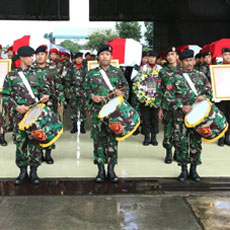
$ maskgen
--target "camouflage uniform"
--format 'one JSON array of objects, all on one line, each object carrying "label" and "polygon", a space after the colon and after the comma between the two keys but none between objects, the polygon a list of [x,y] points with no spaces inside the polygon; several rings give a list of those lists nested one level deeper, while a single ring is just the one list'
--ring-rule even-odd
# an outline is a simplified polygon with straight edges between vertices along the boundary
[{"label": "camouflage uniform", "polygon": [[70,111],[71,119],[73,123],[77,123],[78,119],[78,114],[80,111],[80,122],[85,121],[86,117],[86,108],[85,97],[83,88],[83,84],[85,80],[85,76],[87,72],[86,68],[82,65],[81,69],[77,69],[75,65],[74,65],[70,68],[69,73],[66,77],[66,79],[65,84],[67,93],[66,94],[70,95]]},{"label": "camouflage uniform", "polygon": [[[91,111],[92,120],[93,124],[91,132],[91,136],[94,142],[94,163],[96,164],[109,163],[116,164],[118,155],[116,136],[115,136],[114,132],[109,129],[108,124],[105,123],[98,118],[98,114],[103,105],[102,103],[96,103],[92,102],[92,103],[89,107]],[[107,96],[111,92],[108,87],[104,81],[102,76],[100,72],[101,67],[92,70],[87,73],[85,83],[83,84],[86,95],[89,101],[93,95]],[[117,68],[110,65],[106,72],[106,73],[110,80],[113,87],[117,89],[125,87],[125,89],[123,92],[125,98],[127,99],[129,94],[129,88],[128,83],[125,78],[121,70]]]},{"label": "camouflage uniform", "polygon": [[[24,70],[19,68],[8,73],[5,79],[2,93],[5,106],[9,108],[9,111],[13,118],[14,127],[13,134],[13,140],[16,145],[16,163],[18,167],[28,166],[29,165],[33,167],[40,165],[41,161],[41,148],[38,141],[32,138],[24,131],[20,131],[18,127],[18,123],[23,119],[24,115],[17,112],[16,109],[18,105],[24,105],[29,106],[35,103],[35,100],[31,97],[18,74],[19,71],[22,71],[30,84],[32,89],[35,96],[39,99],[48,92],[46,87],[44,83],[44,77],[41,72],[36,72],[31,68]],[[27,151],[29,151],[29,155],[28,157]]]},{"label": "camouflage uniform", "polygon": [[[170,105],[173,109],[174,128],[174,143],[176,148],[179,152],[177,154],[177,160],[179,165],[185,165],[189,163],[193,163],[196,165],[201,164],[201,155],[202,145],[201,137],[195,130],[195,128],[186,128],[184,121],[185,114],[182,112],[181,108],[185,105],[193,105],[197,97],[190,87],[182,74],[185,73],[183,70],[179,70],[174,73],[174,80],[173,84],[169,83],[166,87],[166,92],[165,97]],[[206,76],[202,73],[196,70],[187,73],[190,77],[196,88],[198,95],[211,99],[212,96],[211,91],[211,85]],[[189,149],[188,145],[190,145],[190,156],[188,152]]]},{"label": "camouflage uniform", "polygon": [[164,118],[163,116],[164,132],[163,147],[167,149],[171,149],[173,146],[173,112],[169,105],[169,104],[165,96],[166,88],[166,86],[172,84],[174,79],[173,74],[179,66],[177,67],[172,66],[169,66],[162,68],[158,76],[157,86],[156,90],[157,94],[155,102],[155,107],[158,108],[162,108],[163,110]]},{"label": "camouflage uniform", "polygon": [[7,113],[6,108],[3,104],[2,95],[0,92],[0,135],[5,134],[7,131]]},{"label": "camouflage uniform", "polygon": [[209,65],[202,65],[199,70],[201,72],[205,74],[209,81],[211,80],[210,71]]}]

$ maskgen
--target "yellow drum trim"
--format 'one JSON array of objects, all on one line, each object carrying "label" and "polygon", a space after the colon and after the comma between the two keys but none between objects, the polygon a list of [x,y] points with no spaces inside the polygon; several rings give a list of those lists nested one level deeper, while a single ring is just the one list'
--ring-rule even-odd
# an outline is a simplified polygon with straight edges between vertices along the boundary
[{"label": "yellow drum trim", "polygon": [[[120,98],[120,102],[119,103],[117,106],[120,106],[122,104],[124,100],[123,96],[119,95],[121,96],[117,96],[116,98]],[[105,117],[101,117],[101,112],[103,109],[107,104],[105,104],[101,109],[99,112],[98,117],[100,119],[104,118]],[[111,114],[112,113],[115,111],[115,110],[110,113]],[[107,115],[108,117],[109,115],[109,114]]]},{"label": "yellow drum trim", "polygon": [[200,120],[193,124],[189,124],[187,121],[187,115],[185,115],[184,122],[186,127],[188,128],[192,128],[198,126],[202,121],[203,123],[203,121],[209,114],[211,110],[212,106],[212,104],[209,99],[206,99],[206,100],[209,104],[210,105],[208,111],[206,113]]},{"label": "yellow drum trim", "polygon": [[[41,112],[37,118],[29,124],[28,125],[24,125],[25,120],[28,116],[31,109],[30,110],[25,113],[27,114],[25,114],[23,119],[19,122],[18,126],[20,130],[25,131],[23,130],[27,129],[33,125],[38,119],[38,118],[41,114],[43,110],[41,110]],[[41,103],[42,104],[37,104],[37,106],[42,106],[43,109],[45,106],[45,104]]]},{"label": "yellow drum trim", "polygon": [[224,136],[225,132],[227,131],[229,126],[228,123],[227,124],[226,128],[221,132],[223,133],[221,133],[216,137],[212,139],[209,140],[209,139],[202,138],[202,140],[208,143],[211,143],[216,141],[220,138]]},{"label": "yellow drum trim", "polygon": [[134,128],[134,129],[124,136],[122,137],[116,137],[117,142],[118,141],[120,141],[124,140],[132,135],[136,130],[139,126],[140,124],[140,120],[138,123]]},{"label": "yellow drum trim", "polygon": [[63,134],[63,130],[65,129],[62,128],[56,137],[53,139],[48,143],[44,144],[40,144],[41,147],[46,148],[48,147],[57,141],[57,139]]}]

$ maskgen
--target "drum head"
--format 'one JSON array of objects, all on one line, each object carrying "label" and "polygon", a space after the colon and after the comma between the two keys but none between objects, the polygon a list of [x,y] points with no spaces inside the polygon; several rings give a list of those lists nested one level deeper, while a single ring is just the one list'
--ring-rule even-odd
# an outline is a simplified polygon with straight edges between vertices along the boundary
[{"label": "drum head", "polygon": [[191,125],[196,123],[203,119],[209,110],[210,106],[211,106],[209,101],[205,100],[194,104],[191,112],[186,115],[186,122]]},{"label": "drum head", "polygon": [[123,97],[121,96],[119,96],[111,100],[105,105],[103,107],[100,111],[99,114],[99,118],[103,118],[107,116],[116,110],[117,106],[120,105],[123,100]]},{"label": "drum head", "polygon": [[25,119],[24,120],[24,125],[26,126],[32,123],[32,121],[33,123],[36,118],[37,120],[37,118],[41,113],[43,109],[43,107],[40,103],[39,105],[37,105],[29,110],[27,113],[27,115]]}]

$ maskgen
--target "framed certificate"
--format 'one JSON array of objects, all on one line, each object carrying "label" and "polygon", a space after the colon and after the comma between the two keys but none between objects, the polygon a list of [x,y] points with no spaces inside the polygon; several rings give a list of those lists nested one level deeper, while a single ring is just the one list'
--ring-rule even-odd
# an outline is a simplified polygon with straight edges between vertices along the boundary
[{"label": "framed certificate", "polygon": [[222,100],[230,100],[230,65],[212,65],[210,66],[211,78],[213,94],[213,99]]},{"label": "framed certificate", "polygon": [[3,88],[3,84],[6,76],[9,71],[10,73],[11,69],[11,59],[0,59],[0,92],[1,92]]},{"label": "framed certificate", "polygon": [[[88,71],[94,69],[98,67],[99,65],[98,61],[88,61]],[[119,68],[119,60],[117,59],[115,59],[111,61],[111,65],[115,66],[115,67]]]}]

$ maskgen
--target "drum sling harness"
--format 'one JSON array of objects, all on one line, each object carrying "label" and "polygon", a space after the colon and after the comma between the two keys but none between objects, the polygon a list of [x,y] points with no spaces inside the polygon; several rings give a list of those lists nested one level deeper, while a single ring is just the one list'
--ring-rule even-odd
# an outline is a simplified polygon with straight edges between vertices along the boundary
[{"label": "drum sling harness", "polygon": [[191,89],[195,94],[197,97],[198,95],[198,94],[194,84],[191,79],[187,73],[183,73],[183,75],[188,84]]}]

